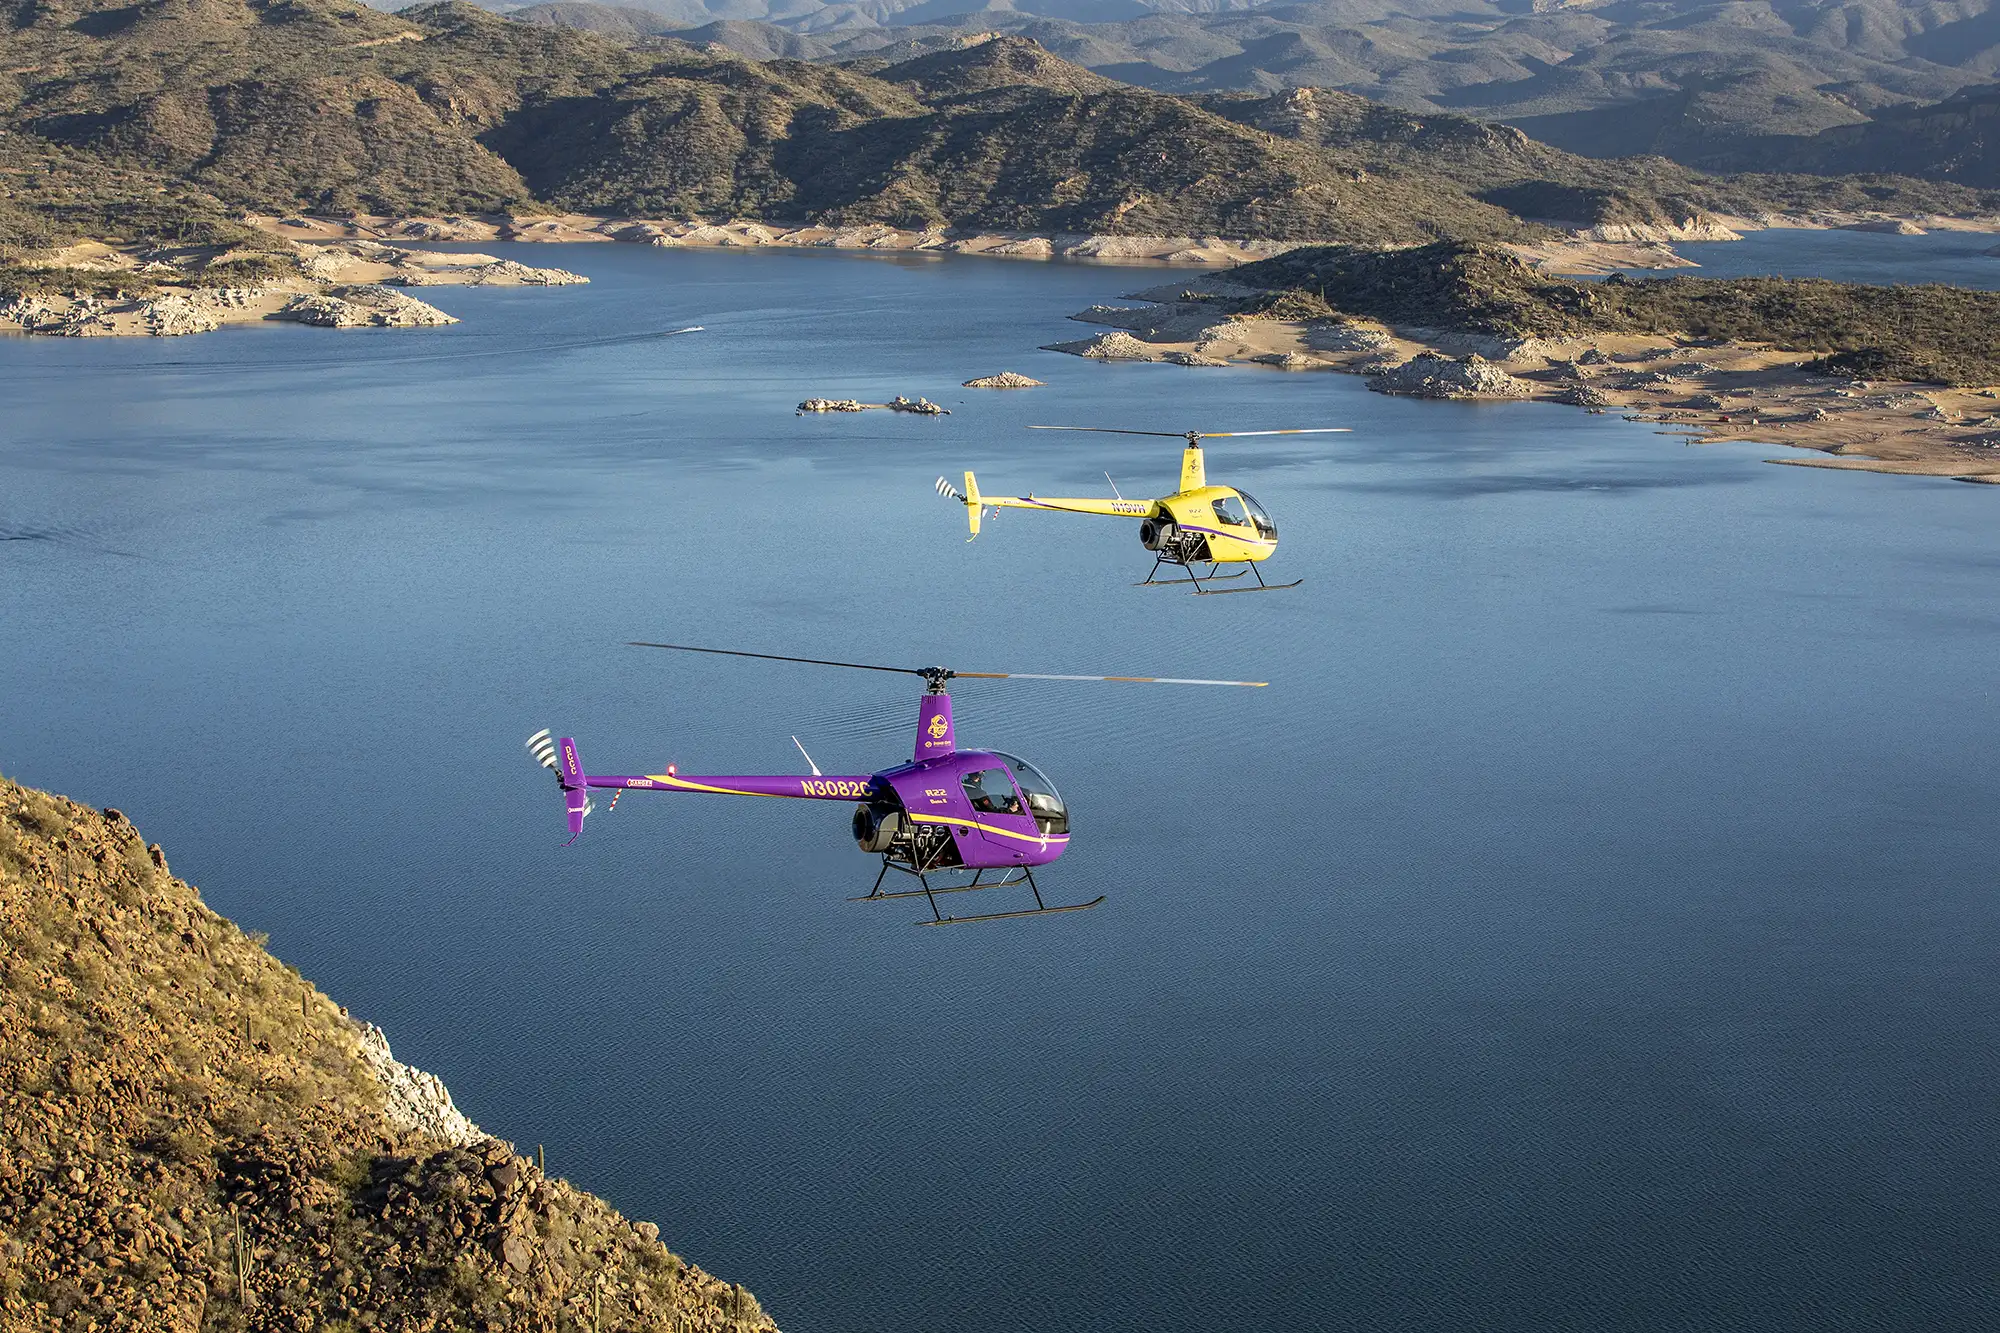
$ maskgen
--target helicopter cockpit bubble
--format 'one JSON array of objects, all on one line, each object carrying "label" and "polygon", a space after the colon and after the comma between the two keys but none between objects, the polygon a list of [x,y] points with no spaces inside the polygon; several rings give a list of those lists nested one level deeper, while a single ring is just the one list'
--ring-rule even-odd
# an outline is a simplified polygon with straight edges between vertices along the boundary
[{"label": "helicopter cockpit bubble", "polygon": [[1045,775],[1026,760],[1004,752],[994,751],[996,757],[1003,759],[1027,801],[1028,811],[1032,814],[1041,833],[1045,835],[1061,835],[1070,831],[1066,807],[1055,786]]},{"label": "helicopter cockpit bubble", "polygon": [[1248,493],[1239,489],[1236,493],[1243,503],[1255,525],[1259,537],[1265,540],[1275,542],[1277,538],[1277,526],[1266,510]]}]

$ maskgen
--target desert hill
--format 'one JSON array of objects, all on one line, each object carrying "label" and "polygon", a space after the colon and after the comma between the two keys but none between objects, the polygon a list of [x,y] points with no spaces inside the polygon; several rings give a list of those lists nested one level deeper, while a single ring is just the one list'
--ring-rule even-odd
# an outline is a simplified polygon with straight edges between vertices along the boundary
[{"label": "desert hill", "polygon": [[1022,37],[987,37],[888,61],[757,60],[660,36],[619,39],[575,28],[516,22],[454,0],[384,14],[347,0],[0,0],[14,26],[0,30],[0,244],[46,246],[77,235],[175,241],[243,239],[229,219],[245,211],[389,215],[566,211],[645,217],[735,217],[832,226],[882,222],[909,229],[1204,237],[1404,244],[1440,239],[1523,240],[1547,234],[1543,223],[1680,225],[1704,211],[1865,207],[1901,213],[1987,211],[2000,202],[1964,187],[1897,180],[1717,179],[1654,158],[1602,164],[1459,115],[1396,111],[1351,95],[1181,96],[1131,86],[1083,68]]},{"label": "desert hill", "polygon": [[961,0],[946,4],[821,4],[811,0],[627,0],[657,15],[657,30],[698,29],[688,40],[715,41],[755,54],[776,50],[777,33],[814,44],[790,53],[807,59],[900,58],[989,29],[1029,37],[1066,59],[1120,80],[1168,91],[1269,93],[1303,85],[1349,91],[1415,112],[1451,111],[1519,124],[1537,138],[1595,157],[1655,153],[1696,164],[1765,135],[1802,136],[1861,121],[1886,106],[1941,100],[2000,72],[2000,15],[1987,0],[1731,0],[1458,0],[1310,0],[1296,4],[1148,4],[1148,14],[1109,15],[1102,6]]},{"label": "desert hill", "polygon": [[131,7],[15,0],[14,28],[1,32],[0,167],[14,172],[13,207],[79,217],[111,196],[128,213],[163,189],[202,193],[216,208],[395,213],[561,209],[1058,231],[1403,241],[1441,235],[1521,236],[1533,228],[1446,182],[1411,172],[1364,183],[1334,154],[1226,120],[1189,101],[1107,81],[1015,38],[863,73],[796,61],[758,62],[669,41],[644,50],[579,31],[510,22],[461,3],[438,3],[387,15],[341,0],[157,0]]},{"label": "desert hill", "polygon": [[1584,282],[1540,273],[1510,251],[1489,245],[1443,242],[1390,252],[1348,246],[1304,247],[1223,273],[1225,282],[1266,292],[1247,308],[1291,319],[1364,320],[1451,333],[1477,333],[1512,341],[1640,334],[1675,336],[1823,354],[1811,369],[1868,379],[1978,387],[2000,382],[2000,293],[1935,286],[1870,286],[1813,279],[1672,277]]},{"label": "desert hill", "polygon": [[1757,170],[1823,173],[1889,170],[1981,188],[2000,186],[2000,85],[1983,84],[1937,104],[1896,106],[1878,110],[1865,122],[1829,128],[1809,137],[1769,137],[1743,143],[1731,151],[1712,154],[1709,160],[1721,166]]},{"label": "desert hill", "polygon": [[737,1333],[772,1327],[752,1297],[670,1254],[650,1223],[634,1223],[471,1127],[433,1079],[392,1062],[387,1044],[230,922],[209,910],[126,818],[0,780],[0,1219],[0,1327],[9,1330],[213,1330],[587,1328],[596,1309],[606,1329],[681,1328]]}]

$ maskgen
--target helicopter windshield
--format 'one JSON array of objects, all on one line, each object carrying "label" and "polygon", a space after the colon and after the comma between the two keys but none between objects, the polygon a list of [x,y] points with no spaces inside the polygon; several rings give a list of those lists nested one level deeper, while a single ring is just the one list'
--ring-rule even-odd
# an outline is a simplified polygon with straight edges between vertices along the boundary
[{"label": "helicopter windshield", "polygon": [[1066,834],[1069,829],[1066,807],[1053,783],[1042,773],[1024,759],[1002,752],[994,752],[1005,764],[1027,800],[1029,810],[1044,835]]},{"label": "helicopter windshield", "polygon": [[1277,538],[1277,528],[1275,522],[1263,508],[1249,493],[1238,490],[1237,495],[1242,501],[1256,527],[1259,536],[1266,540],[1275,542]]}]

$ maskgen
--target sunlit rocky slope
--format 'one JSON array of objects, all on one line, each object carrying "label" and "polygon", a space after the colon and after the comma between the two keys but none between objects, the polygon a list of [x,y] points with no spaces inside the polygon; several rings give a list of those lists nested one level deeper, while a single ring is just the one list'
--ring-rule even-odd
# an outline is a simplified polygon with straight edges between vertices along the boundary
[{"label": "sunlit rocky slope", "polygon": [[384,1042],[229,921],[210,911],[125,818],[0,780],[0,1328],[12,1333],[76,1330],[186,1331],[527,1330],[758,1330],[772,1327],[752,1296],[673,1256],[650,1223],[634,1223],[469,1125],[434,1078],[394,1063]]}]

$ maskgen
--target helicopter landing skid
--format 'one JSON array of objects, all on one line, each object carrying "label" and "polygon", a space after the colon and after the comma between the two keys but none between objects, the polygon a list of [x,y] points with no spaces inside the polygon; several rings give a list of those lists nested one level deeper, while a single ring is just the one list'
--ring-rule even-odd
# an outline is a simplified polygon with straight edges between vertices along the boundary
[{"label": "helicopter landing skid", "polygon": [[[1132,586],[1153,586],[1192,583],[1196,595],[1218,595],[1291,589],[1301,585],[1303,578],[1288,583],[1273,585],[1265,582],[1255,564],[1251,564],[1244,570],[1225,575],[1214,574],[1196,575],[1193,569],[1193,562],[1173,559],[1163,555],[1158,558],[1147,579]],[[1253,587],[1217,589],[1202,586],[1206,583],[1243,577],[1246,572],[1256,577],[1257,585]],[[1186,579],[1158,579],[1154,577],[1163,564],[1174,565],[1188,570]],[[1216,562],[1210,562],[1212,572],[1217,566]]]},{"label": "helicopter landing skid", "polygon": [[1273,585],[1260,582],[1258,586],[1226,589],[1212,589],[1200,588],[1196,590],[1198,595],[1225,595],[1233,593],[1244,593],[1285,590],[1298,587],[1304,582],[1302,578],[1288,583]]},{"label": "helicopter landing skid", "polygon": [[[1188,578],[1157,579],[1149,575],[1148,579],[1131,585],[1136,587],[1155,586],[1173,586],[1188,582]],[[1229,574],[1221,574],[1211,573],[1203,577],[1209,582],[1242,578],[1251,571],[1246,569]],[[1189,578],[1193,577],[1191,572]]]},{"label": "helicopter landing skid", "polygon": [[[867,901],[925,897],[933,908],[934,919],[928,922],[920,921],[914,924],[929,926],[1010,919],[1085,910],[1096,907],[1105,900],[1105,894],[1085,903],[1049,906],[1044,903],[1031,870],[1024,866],[1018,877],[1009,877],[1012,872],[1003,870],[1001,879],[981,883],[984,869],[976,870],[970,884],[939,887],[930,885],[926,874],[921,870],[900,863],[885,855],[883,866],[872,893],[848,899],[851,901]],[[991,888],[1016,886],[1024,883],[1029,886],[1037,907],[1004,912],[949,917],[942,913],[935,901],[937,895],[968,892]],[[891,868],[918,878],[922,888],[884,893],[880,885]]]},{"label": "helicopter landing skid", "polygon": [[871,894],[849,897],[846,901],[861,902],[920,897],[977,891],[990,888],[1012,886],[1027,882],[1025,877],[981,883],[977,881],[964,885],[884,892],[878,887]]},{"label": "helicopter landing skid", "polygon": [[1045,906],[1009,912],[962,917],[942,917],[930,922],[916,922],[921,926],[934,926],[950,924],[965,924],[1089,910],[1105,901],[1105,894],[1085,903],[1049,907]]}]

